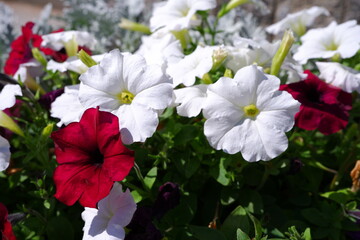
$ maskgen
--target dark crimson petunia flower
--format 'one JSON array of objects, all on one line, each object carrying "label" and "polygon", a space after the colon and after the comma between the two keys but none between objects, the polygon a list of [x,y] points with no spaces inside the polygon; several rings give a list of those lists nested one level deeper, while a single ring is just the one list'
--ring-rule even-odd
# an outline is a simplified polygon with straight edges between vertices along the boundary
[{"label": "dark crimson petunia flower", "polygon": [[127,176],[134,164],[134,152],[128,149],[123,145],[119,131],[118,118],[114,115],[108,112],[104,112],[94,108],[85,111],[79,123],[72,123],[60,130],[53,132],[51,136],[55,144],[55,151],[56,159],[59,164],[54,173],[54,180],[56,187],[56,192],[55,197],[60,201],[68,205],[73,205],[78,199],[82,206],[96,208],[96,203],[108,195],[115,181],[121,181]]},{"label": "dark crimson petunia flower", "polygon": [[33,34],[32,29],[34,26],[34,22],[27,22],[22,28],[22,35],[13,41],[11,45],[11,51],[7,60],[4,67],[4,72],[9,75],[14,75],[18,69],[20,64],[25,63],[32,59],[33,57],[31,49],[35,47],[39,48],[41,44],[42,40],[40,35]]},{"label": "dark crimson petunia flower", "polygon": [[317,129],[322,133],[326,135],[334,133],[346,127],[347,123],[348,123],[349,113],[352,107],[352,95],[321,80],[309,71],[304,71],[309,76],[303,81],[280,86],[280,90],[286,90],[297,100],[301,103],[300,110],[295,116],[295,125],[306,130],[313,130]]},{"label": "dark crimson petunia flower", "polygon": [[0,204],[0,237],[1,237],[0,239],[7,240],[16,240],[16,238],[13,232],[11,223],[9,222],[8,217],[8,212],[6,207],[1,203]]}]

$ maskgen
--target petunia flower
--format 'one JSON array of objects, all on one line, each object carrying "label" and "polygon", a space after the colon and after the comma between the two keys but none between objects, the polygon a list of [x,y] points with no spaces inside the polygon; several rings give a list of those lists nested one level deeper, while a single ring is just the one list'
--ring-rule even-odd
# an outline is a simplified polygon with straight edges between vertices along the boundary
[{"label": "petunia flower", "polygon": [[85,222],[83,229],[84,233],[83,240],[102,240],[106,239],[117,240],[122,240],[125,238],[125,234],[124,227],[129,224],[133,216],[136,209],[136,205],[132,196],[128,188],[124,193],[120,184],[116,182],[113,187],[108,196],[99,201],[98,205],[98,209],[94,208],[90,208],[86,207],[83,213],[81,214],[82,218]]},{"label": "petunia flower", "polygon": [[16,96],[22,96],[22,93],[21,88],[19,85],[15,84],[8,84],[4,86],[0,93],[0,110],[3,110],[11,107],[15,105],[16,101]]},{"label": "petunia flower", "polygon": [[[47,64],[47,70],[63,72],[65,72],[69,70],[75,72],[79,74],[81,74],[87,71],[88,67],[77,57],[75,56],[67,58],[64,62],[59,62],[52,60],[50,60]],[[94,55],[90,57],[98,63],[103,59],[104,55],[105,54],[100,54],[102,55]]]},{"label": "petunia flower", "polygon": [[56,192],[55,197],[60,201],[68,205],[73,205],[78,199],[82,206],[89,207],[95,207],[97,202],[108,195],[114,182],[123,180],[128,174],[134,163],[134,153],[126,148],[121,141],[118,121],[117,117],[110,113],[101,111],[97,109],[93,108],[85,111],[79,123],[72,123],[62,129],[52,133],[51,137],[55,144],[55,151],[56,159],[59,165],[54,172],[54,180],[56,187]]},{"label": "petunia flower", "polygon": [[[227,46],[228,56],[225,62],[225,66],[235,72],[244,67],[254,64],[263,68],[266,69],[271,67],[272,60],[280,45],[280,41],[278,41],[271,43],[265,40],[259,40],[257,41],[250,39],[238,37],[234,39],[234,47]],[[281,66],[281,69],[286,70],[288,77],[288,81],[295,82],[304,79],[306,76],[303,75],[303,70],[301,66],[292,58],[289,54]]]},{"label": "petunia flower", "polygon": [[302,64],[305,64],[309,59],[318,58],[323,58],[325,59],[337,56],[338,55],[342,58],[349,58],[355,55],[360,48],[360,27],[355,20],[351,20],[346,22],[339,25],[334,21],[324,28],[310,29],[306,34],[301,37],[302,44],[294,55],[294,59],[298,61]]},{"label": "petunia flower", "polygon": [[[71,50],[76,50],[76,54],[78,50],[78,46],[85,47],[90,49],[94,48],[97,42],[94,36],[91,34],[85,31],[58,31],[60,32],[56,32],[45,35],[42,36],[43,42],[42,40],[41,46],[45,48],[49,48],[56,51],[61,51],[59,50],[65,49],[67,54],[70,56],[68,51]],[[72,49],[75,45],[77,49]]]},{"label": "petunia flower", "polygon": [[204,106],[208,85],[204,84],[198,84],[200,85],[196,85],[179,89],[174,90],[175,100],[176,105],[177,104],[181,104],[177,107],[177,113],[181,116],[190,117],[194,117],[198,115],[200,113]]},{"label": "petunia flower", "polygon": [[169,0],[166,2],[158,3],[154,5],[154,8],[152,16],[150,20],[150,26],[152,31],[156,30],[160,28],[165,27],[169,31],[179,31],[185,29],[189,29],[190,27],[199,25],[200,21],[196,19],[195,13],[198,11],[204,11],[212,9],[216,7],[216,0],[185,0],[181,1],[175,0]]},{"label": "petunia flower", "polygon": [[20,65],[28,62],[33,59],[32,50],[31,52],[32,47],[40,47],[42,40],[41,36],[33,33],[32,30],[35,24],[32,22],[27,22],[22,28],[22,35],[21,35],[11,43],[11,51],[7,60],[4,67],[4,72],[9,75],[14,75],[18,70]]},{"label": "petunia flower", "polygon": [[323,15],[329,16],[330,15],[329,11],[325,8],[316,6],[313,6],[313,7],[289,14],[284,18],[282,20],[267,27],[266,30],[269,33],[276,35],[290,28],[292,30],[299,36],[302,36],[306,31],[306,27],[311,26],[315,20],[318,16]]},{"label": "petunia flower", "polygon": [[9,143],[6,139],[1,136],[0,137],[0,171],[3,171],[8,168],[10,161],[10,155],[11,157],[10,149],[10,145]]},{"label": "petunia flower", "polygon": [[145,59],[139,55],[123,54],[117,49],[106,54],[100,64],[92,67],[86,72],[79,77],[81,81],[79,94],[80,102],[86,107],[94,107],[99,106],[103,110],[111,112],[116,115],[119,119],[122,141],[126,144],[130,144],[134,142],[143,142],[154,133],[158,124],[158,114],[166,108],[172,103],[173,90],[171,82],[169,78],[165,76],[160,66],[156,65],[147,65]]},{"label": "petunia flower", "polygon": [[254,65],[243,68],[236,72],[234,79],[223,77],[213,84],[208,87],[207,97],[203,111],[206,121],[204,127],[204,132],[211,146],[218,150],[223,149],[226,153],[233,154],[240,152],[245,160],[252,162],[260,160],[269,160],[275,158],[287,149],[288,145],[288,140],[285,133],[291,130],[294,124],[294,116],[299,109],[300,104],[289,94],[283,91],[279,91],[280,80],[276,77],[271,75],[266,75]]},{"label": "petunia flower", "polygon": [[334,133],[346,127],[347,123],[348,123],[349,113],[352,107],[352,95],[343,91],[339,88],[330,85],[320,79],[309,71],[305,71],[308,76],[305,80],[300,82],[282,85],[280,89],[287,91],[297,100],[301,103],[300,111],[296,114],[295,118],[296,122],[295,121],[296,126],[306,130],[313,130],[317,129],[322,133],[326,135]]},{"label": "petunia flower", "polygon": [[332,85],[340,88],[345,91],[349,93],[356,91],[360,92],[360,72],[335,62],[315,62],[320,72],[319,78],[324,79],[328,83]]},{"label": "petunia flower", "polygon": [[0,234],[1,239],[6,240],[16,240],[16,238],[13,232],[11,223],[10,222],[8,219],[8,212],[6,207],[1,203],[0,204]]},{"label": "petunia flower", "polygon": [[195,50],[195,51],[190,54],[185,56],[183,59],[178,62],[173,63],[168,65],[167,72],[173,79],[173,86],[175,87],[180,84],[184,84],[186,86],[191,86],[196,82],[196,77],[201,78],[212,69],[213,63],[213,53],[216,48],[208,46],[203,47],[199,45]]},{"label": "petunia flower", "polygon": [[58,128],[63,125],[67,125],[73,122],[78,122],[86,109],[79,101],[79,89],[80,85],[73,85],[71,86],[65,86],[63,94],[56,98],[54,102],[52,102],[51,107],[50,115],[55,118],[59,118],[61,120],[57,124]]},{"label": "petunia flower", "polygon": [[142,43],[137,52],[135,53],[142,55],[145,59],[148,65],[156,64],[162,67],[163,71],[166,71],[168,64],[175,63],[181,60],[184,56],[180,43],[171,33],[163,34],[155,33],[149,36],[143,36],[141,39]]}]

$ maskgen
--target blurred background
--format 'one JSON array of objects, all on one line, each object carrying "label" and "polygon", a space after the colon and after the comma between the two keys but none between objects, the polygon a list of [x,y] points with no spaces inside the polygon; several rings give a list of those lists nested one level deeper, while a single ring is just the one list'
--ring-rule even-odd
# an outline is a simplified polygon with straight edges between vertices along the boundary
[{"label": "blurred background", "polygon": [[[252,13],[256,15],[261,14],[260,22],[267,25],[273,22],[275,22],[283,18],[289,13],[297,11],[301,9],[316,5],[325,7],[330,11],[332,15],[339,23],[351,19],[356,19],[359,23],[360,19],[360,0],[262,0],[270,10],[268,14],[264,15],[254,10]],[[61,16],[65,0],[0,0],[8,6],[14,11],[14,26],[19,26],[30,20],[31,21],[35,21],[39,16],[44,6],[48,3],[52,3],[52,9],[51,14],[57,17]],[[61,22],[52,18],[50,23],[61,26]],[[154,0],[145,0],[147,6],[151,6],[151,2],[157,2]],[[227,2],[227,0],[218,0],[220,6],[221,3]],[[253,10],[251,5],[247,4],[246,8]],[[109,0],[107,1],[110,5],[115,0]],[[0,7],[4,7],[1,4]]]}]

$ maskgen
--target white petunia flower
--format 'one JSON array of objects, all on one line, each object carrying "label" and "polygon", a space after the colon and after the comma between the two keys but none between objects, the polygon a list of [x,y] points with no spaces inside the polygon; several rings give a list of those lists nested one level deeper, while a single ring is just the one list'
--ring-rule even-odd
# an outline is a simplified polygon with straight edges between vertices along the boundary
[{"label": "white petunia flower", "polygon": [[[53,60],[50,60],[47,65],[47,70],[63,72],[70,70],[79,74],[81,74],[87,71],[88,67],[77,57],[75,56],[71,56],[73,57],[69,57],[66,61],[62,62],[57,62]],[[90,57],[95,60],[98,64],[101,61],[105,54],[100,54],[102,55],[94,55]]]},{"label": "white petunia flower", "polygon": [[122,140],[126,144],[130,144],[134,142],[143,142],[154,133],[158,124],[158,113],[161,112],[171,104],[172,100],[173,90],[171,80],[165,76],[160,66],[156,65],[147,65],[145,59],[139,55],[123,54],[117,49],[106,54],[100,64],[92,67],[86,72],[79,77],[81,81],[79,95],[81,103],[87,108],[100,106],[102,110],[110,112],[118,116]]},{"label": "white petunia flower", "polygon": [[349,58],[355,55],[360,48],[360,27],[355,20],[351,20],[339,25],[335,22],[333,22],[328,26],[324,28],[312,29],[308,31],[305,35],[301,37],[302,44],[294,55],[294,59],[298,61],[302,64],[305,64],[309,59],[318,58],[330,58],[338,55],[342,58]]},{"label": "white petunia flower", "polygon": [[10,145],[8,141],[4,138],[1,135],[0,137],[0,171],[2,171],[8,168],[10,161],[10,155],[11,157],[10,149]]},{"label": "white petunia flower", "polygon": [[22,96],[22,93],[21,88],[19,85],[15,84],[8,84],[4,86],[0,93],[0,110],[5,110],[3,109],[9,108],[15,105],[16,101],[16,96]]},{"label": "white petunia flower", "polygon": [[360,94],[360,72],[357,71],[351,68],[344,66],[339,63],[333,62],[316,62],[316,64],[320,72],[320,73],[319,77],[329,83],[335,86],[340,88],[345,91],[351,93],[354,91],[358,91]]},{"label": "white petunia flower", "polygon": [[150,26],[152,31],[156,30],[160,28],[165,27],[169,31],[179,31],[185,29],[189,29],[190,27],[198,25],[200,21],[196,19],[195,13],[200,10],[203,11],[212,9],[216,7],[216,0],[181,0],[183,1],[175,0],[170,0],[168,1],[155,4],[152,16],[150,20]]},{"label": "white petunia flower", "polygon": [[285,18],[278,22],[267,27],[266,30],[269,33],[276,35],[290,28],[292,30],[299,36],[302,36],[306,31],[306,27],[311,26],[315,20],[318,16],[323,15],[329,16],[330,15],[328,10],[322,7],[315,6],[311,7],[312,8],[302,10],[294,13],[288,14]]},{"label": "white petunia flower", "polygon": [[91,49],[93,49],[95,46],[97,42],[94,36],[88,32],[84,31],[63,31],[61,32],[52,33],[45,35],[42,36],[43,42],[42,40],[41,46],[50,48],[56,51],[58,51],[65,47],[65,45],[74,41],[76,42],[78,46],[85,46]]},{"label": "white petunia flower", "polygon": [[198,46],[195,51],[188,55],[178,62],[169,65],[167,72],[173,79],[173,84],[175,88],[178,84],[183,84],[186,86],[191,86],[195,83],[196,77],[201,78],[212,69],[213,63],[213,53],[216,48],[215,47],[205,46],[207,47]]},{"label": "white petunia flower", "polygon": [[83,113],[86,109],[79,101],[79,85],[73,85],[71,86],[66,86],[62,95],[56,98],[54,102],[51,104],[51,108],[50,115],[55,118],[59,118],[61,120],[57,124],[58,128],[63,125],[67,125],[73,122],[79,122]]},{"label": "white petunia flower", "polygon": [[204,115],[207,119],[204,126],[204,132],[211,146],[218,150],[222,149],[227,153],[234,154],[240,151],[244,159],[251,162],[262,160],[269,160],[275,158],[286,150],[288,146],[288,141],[285,132],[290,131],[294,124],[294,115],[299,111],[300,103],[293,99],[291,95],[284,91],[279,91],[280,80],[276,77],[271,75],[266,75],[255,66],[253,65],[241,69],[237,72],[233,79],[225,77],[220,78],[216,83],[208,86],[207,97],[203,111]]},{"label": "white petunia flower", "polygon": [[[253,41],[255,40],[244,38],[238,37],[234,39],[234,43],[235,47],[227,47],[228,56],[225,62],[225,66],[235,72],[244,67],[254,64],[265,69],[270,69],[273,58],[277,51],[280,45],[280,41],[278,41],[271,43],[265,40]],[[294,60],[290,54],[285,58],[283,65],[282,63],[281,69],[286,70],[288,77],[288,82],[296,82],[307,77],[303,74],[303,70],[301,65]]]},{"label": "white petunia flower", "polygon": [[170,32],[164,35],[155,33],[149,36],[142,36],[142,43],[136,54],[141,54],[149,65],[156,64],[162,67],[163,71],[166,71],[168,64],[175,63],[181,60],[184,56],[180,43]]},{"label": "white petunia flower", "polygon": [[181,116],[190,117],[194,117],[198,115],[201,111],[204,105],[206,97],[206,92],[209,85],[203,84],[199,84],[201,85],[197,85],[174,90],[175,98],[175,102],[176,104],[180,104],[177,108],[177,113]]},{"label": "white petunia flower", "polygon": [[81,214],[82,218],[85,222],[83,229],[84,233],[83,240],[122,240],[125,238],[125,234],[124,227],[129,224],[135,212],[136,208],[136,204],[128,188],[124,193],[122,190],[122,186],[117,182],[115,182],[112,189],[107,197],[99,201],[98,205],[98,209],[94,208],[90,208],[86,207],[83,213]]},{"label": "white petunia flower", "polygon": [[32,79],[41,76],[44,72],[43,67],[36,59],[32,59],[28,61],[28,62],[20,64],[18,69],[14,75],[13,78],[18,81],[18,80],[24,83],[29,83],[34,80]]}]

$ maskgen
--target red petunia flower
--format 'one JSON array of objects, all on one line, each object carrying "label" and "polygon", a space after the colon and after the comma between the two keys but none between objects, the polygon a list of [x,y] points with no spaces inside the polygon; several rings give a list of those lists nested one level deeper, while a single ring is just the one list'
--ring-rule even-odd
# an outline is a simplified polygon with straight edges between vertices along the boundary
[{"label": "red petunia flower", "polygon": [[74,122],[64,128],[53,133],[51,136],[55,143],[55,151],[56,159],[59,164],[54,173],[54,180],[56,187],[56,192],[55,197],[60,201],[68,205],[73,205],[78,199],[82,206],[96,208],[96,203],[108,195],[115,181],[121,181],[127,176],[134,164],[134,152],[126,148],[122,143],[119,128],[118,118],[115,115],[92,108],[85,111],[79,123]]},{"label": "red petunia flower", "polygon": [[322,133],[326,135],[334,133],[346,127],[347,123],[348,123],[349,113],[352,107],[352,97],[350,93],[345,92],[339,88],[332,86],[321,80],[308,70],[304,72],[309,76],[303,81],[280,86],[280,90],[286,90],[297,100],[301,103],[300,110],[295,116],[295,125],[306,130],[313,130],[317,129]]},{"label": "red petunia flower", "polygon": [[35,47],[39,48],[42,41],[42,39],[40,35],[33,34],[32,29],[34,26],[34,22],[27,22],[22,28],[22,35],[13,41],[11,45],[11,51],[7,60],[4,67],[4,72],[9,75],[14,75],[18,69],[20,64],[25,63],[32,59],[33,57],[31,49]]},{"label": "red petunia flower", "polygon": [[13,232],[11,223],[8,220],[8,212],[5,206],[1,203],[0,204],[0,237],[1,237],[0,239],[7,240],[16,240],[16,238]]}]

